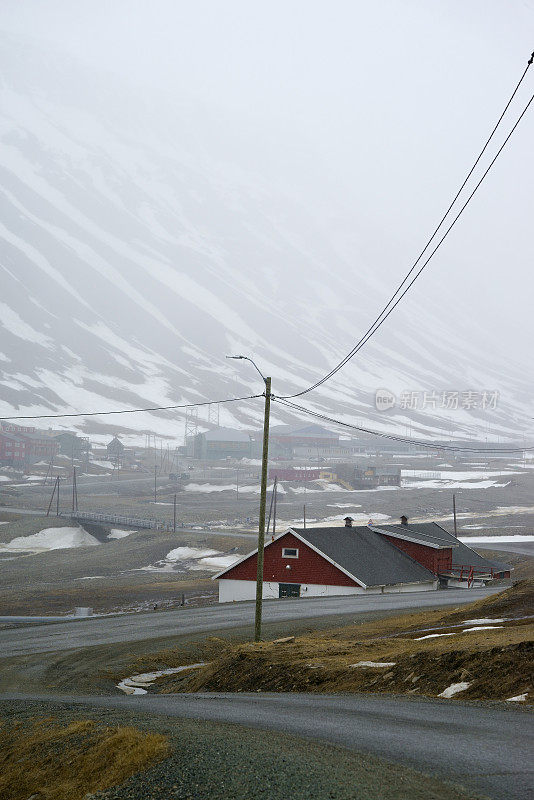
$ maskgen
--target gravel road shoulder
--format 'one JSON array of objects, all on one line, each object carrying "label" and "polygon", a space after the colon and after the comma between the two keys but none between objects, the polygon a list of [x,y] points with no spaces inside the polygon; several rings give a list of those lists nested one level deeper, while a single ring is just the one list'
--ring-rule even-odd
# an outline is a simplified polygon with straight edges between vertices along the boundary
[{"label": "gravel road shoulder", "polygon": [[236,725],[166,717],[123,709],[110,709],[87,704],[70,707],[53,701],[21,700],[1,700],[0,715],[3,719],[16,718],[19,723],[42,717],[53,717],[66,724],[72,720],[91,719],[110,725],[127,725],[164,734],[171,741],[171,756],[150,769],[133,776],[120,786],[91,796],[104,800],[150,800],[164,798],[183,800],[244,800],[250,798],[308,800],[397,800],[467,800],[481,796],[407,768],[389,763],[372,756],[349,752],[341,748],[307,741],[293,736],[249,729]]}]

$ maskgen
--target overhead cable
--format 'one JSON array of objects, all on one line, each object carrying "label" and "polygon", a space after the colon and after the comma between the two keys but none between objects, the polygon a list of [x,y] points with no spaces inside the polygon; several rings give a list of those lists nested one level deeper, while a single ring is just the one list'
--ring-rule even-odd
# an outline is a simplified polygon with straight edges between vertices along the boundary
[{"label": "overhead cable", "polygon": [[211,400],[194,403],[190,403],[167,406],[141,408],[133,409],[126,409],[99,411],[81,412],[60,414],[38,415],[31,415],[0,417],[0,421],[25,420],[50,419],[54,418],[75,417],[82,417],[106,415],[119,414],[126,414],[157,411],[164,411],[218,404],[229,403],[259,398],[265,396],[262,394],[215,400]]},{"label": "overhead cable", "polygon": [[428,448],[451,451],[485,453],[510,453],[534,450],[534,445],[517,448],[500,447],[496,448],[486,447],[485,443],[481,443],[481,447],[464,447],[420,440],[405,437],[395,434],[378,431],[344,422],[300,405],[290,402],[284,398],[273,396],[272,401],[280,404],[294,411],[306,414],[315,418],[344,427],[391,440]]},{"label": "overhead cable", "polygon": [[533,53],[503,110],[476,159],[441,219],[415,261],[384,307],[371,325],[348,354],[329,372],[318,381],[304,390],[284,397],[288,399],[298,397],[308,393],[317,388],[328,380],[347,364],[376,332],[403,298],[429,263],[461,216],[518,126],[534,99],[533,94],[494,157],[464,204],[430,254],[401,294],[397,297],[417,267],[439,232],[486,150],[519,89],[534,59]]}]

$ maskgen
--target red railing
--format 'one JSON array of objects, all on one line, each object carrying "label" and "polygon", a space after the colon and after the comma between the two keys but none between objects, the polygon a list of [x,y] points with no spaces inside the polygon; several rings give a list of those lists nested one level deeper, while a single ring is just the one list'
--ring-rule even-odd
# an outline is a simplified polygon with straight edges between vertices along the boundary
[{"label": "red railing", "polygon": [[[451,570],[460,570],[459,580],[466,578],[468,583],[468,588],[470,588],[476,576],[476,573],[485,575],[489,575],[492,580],[494,576],[493,569],[492,567],[489,571],[483,569],[477,568],[472,565],[461,565],[453,564]],[[464,575],[464,570],[466,574]]]}]

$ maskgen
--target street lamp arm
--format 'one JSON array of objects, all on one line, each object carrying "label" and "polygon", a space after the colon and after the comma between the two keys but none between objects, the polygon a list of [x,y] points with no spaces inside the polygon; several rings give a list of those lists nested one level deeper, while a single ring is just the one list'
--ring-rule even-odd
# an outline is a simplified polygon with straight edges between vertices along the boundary
[{"label": "street lamp arm", "polygon": [[271,390],[271,377],[265,377],[254,361],[249,357],[241,355],[233,355],[225,358],[250,361],[262,378],[265,384],[265,401],[263,435],[262,458],[258,539],[257,562],[256,591],[255,618],[255,631],[254,636],[256,642],[261,640],[262,618],[263,581],[266,507],[269,435]]},{"label": "street lamp arm", "polygon": [[234,356],[226,356],[227,359],[246,360],[250,362],[254,366],[256,370],[259,374],[264,382],[268,381],[252,358],[242,355],[236,355]]}]

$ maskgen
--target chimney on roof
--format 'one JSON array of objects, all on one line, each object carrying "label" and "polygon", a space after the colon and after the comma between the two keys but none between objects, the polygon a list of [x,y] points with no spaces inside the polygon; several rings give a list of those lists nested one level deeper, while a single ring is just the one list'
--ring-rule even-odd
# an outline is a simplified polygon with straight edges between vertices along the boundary
[{"label": "chimney on roof", "polygon": [[401,518],[401,525],[405,525],[404,526],[408,525],[408,518],[404,515],[402,515]]},{"label": "chimney on roof", "polygon": [[346,527],[352,527],[353,520],[354,519],[349,516],[348,516],[344,518],[345,526]]}]

